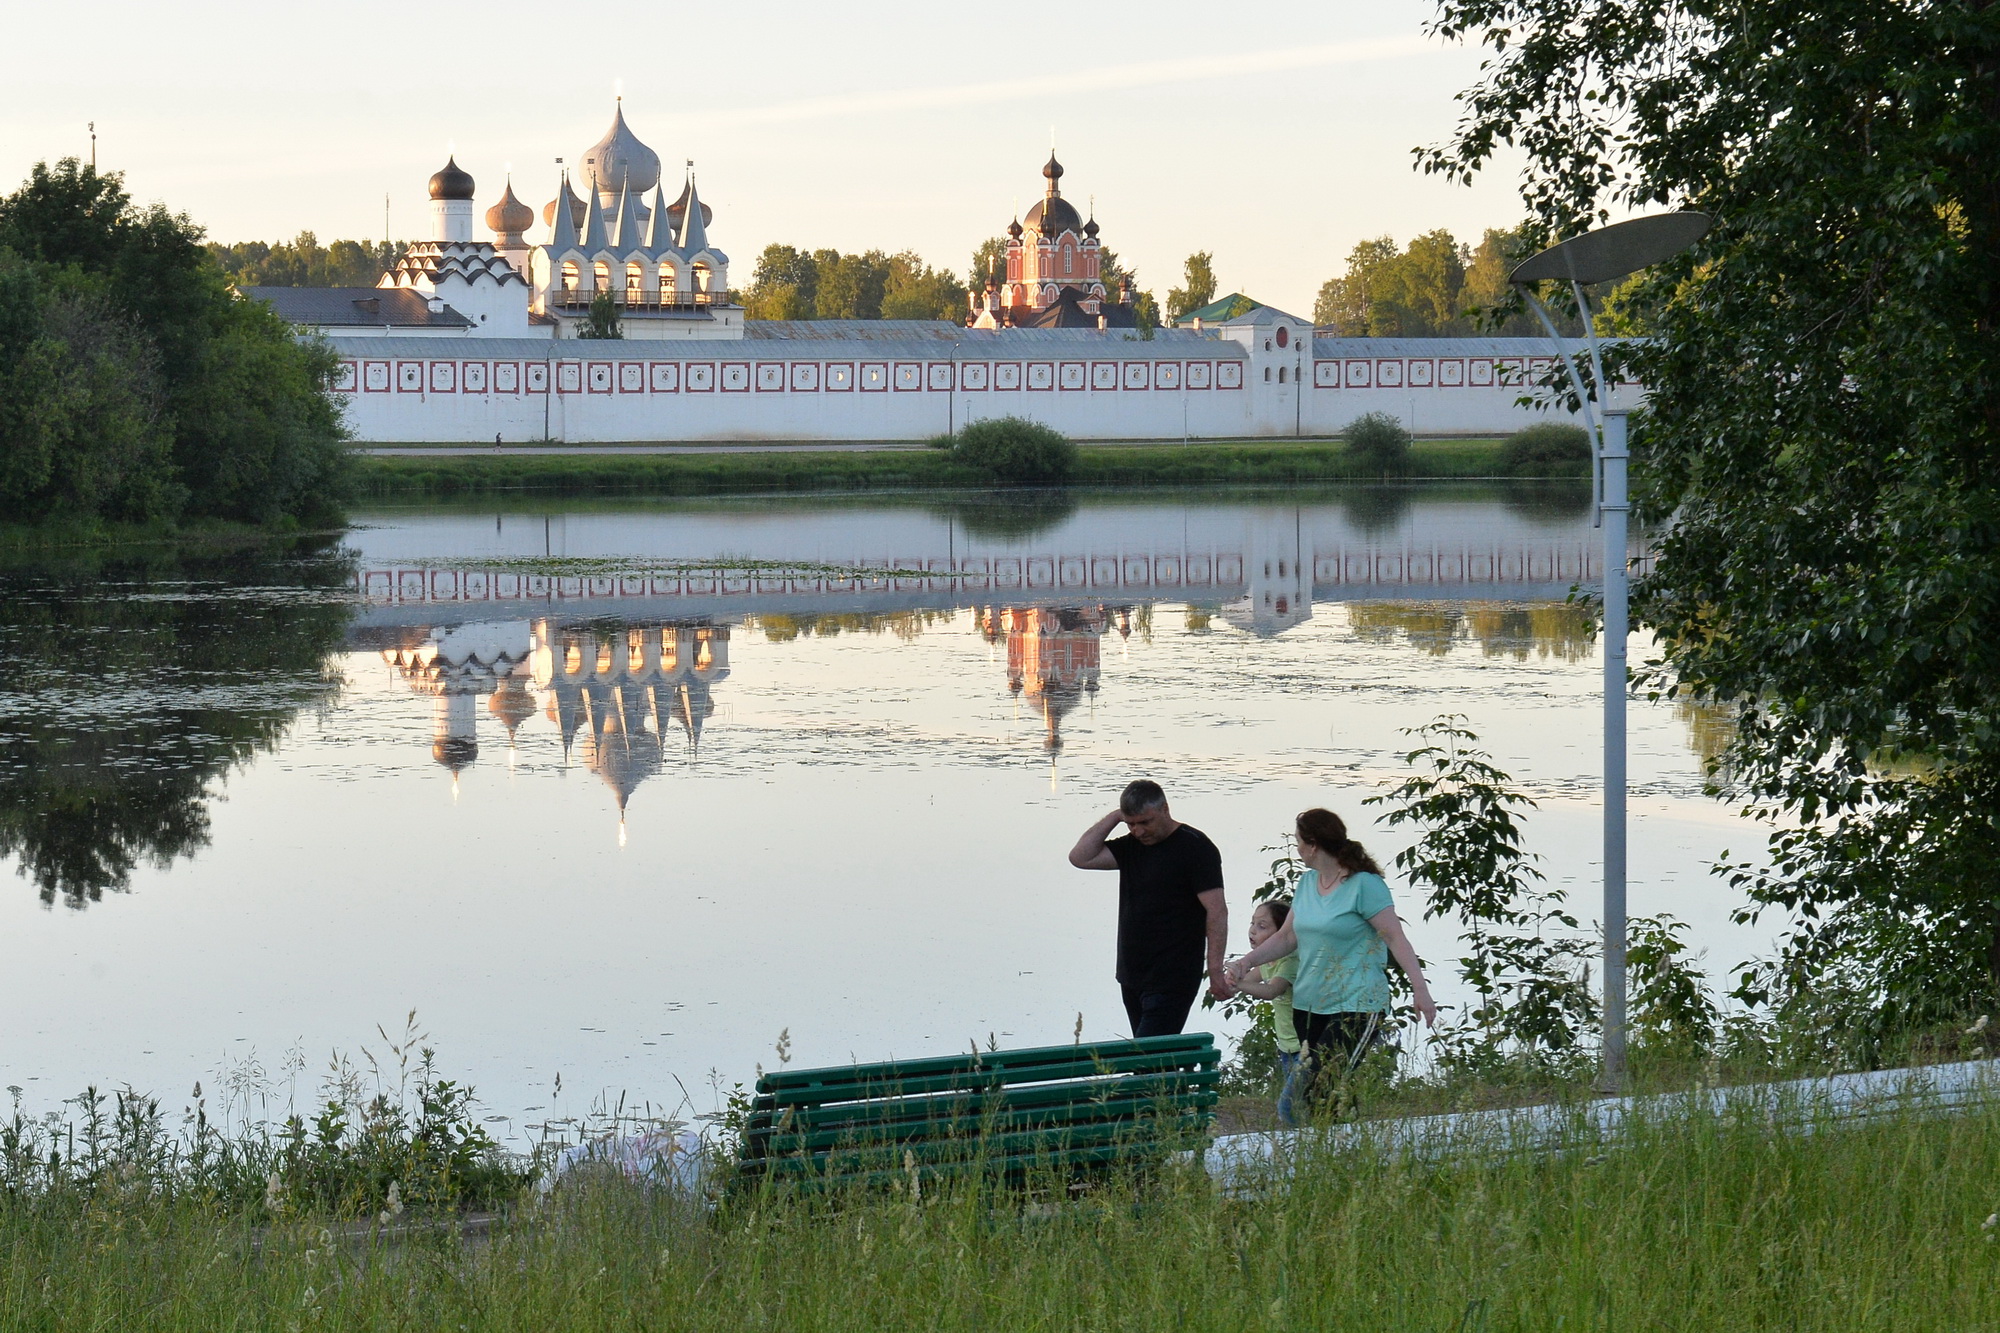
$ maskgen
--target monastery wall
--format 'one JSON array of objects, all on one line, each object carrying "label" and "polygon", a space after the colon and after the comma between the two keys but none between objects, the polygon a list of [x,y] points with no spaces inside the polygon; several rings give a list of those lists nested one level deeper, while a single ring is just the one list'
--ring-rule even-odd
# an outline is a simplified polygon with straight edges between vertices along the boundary
[{"label": "monastery wall", "polygon": [[1079,440],[1320,436],[1332,434],[1366,411],[1390,412],[1418,434],[1501,434],[1545,417],[1515,402],[1552,365],[1539,339],[1298,339],[1289,354],[1215,337],[1165,334],[1149,342],[1102,334],[1046,336],[1012,330],[963,345],[940,340],[758,339],[678,345],[632,341],[344,338],[335,341],[349,426],[361,442],[483,443],[551,439],[574,443],[760,440],[917,440],[943,434],[972,421],[1010,415],[1040,420]]}]

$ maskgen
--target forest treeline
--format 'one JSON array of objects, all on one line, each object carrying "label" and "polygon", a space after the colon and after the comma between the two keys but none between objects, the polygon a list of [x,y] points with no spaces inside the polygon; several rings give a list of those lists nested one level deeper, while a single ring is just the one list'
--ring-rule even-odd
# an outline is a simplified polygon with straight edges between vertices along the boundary
[{"label": "forest treeline", "polygon": [[28,181],[0,202],[0,520],[172,521],[185,515],[271,523],[330,511],[342,494],[349,462],[339,412],[328,390],[335,361],[323,344],[305,342],[267,306],[238,299],[187,216],[131,203],[118,173],[102,174],[72,158],[35,166]]},{"label": "forest treeline", "polygon": [[238,286],[323,287],[374,287],[411,242],[336,240],[322,247],[312,231],[303,231],[293,241],[273,243],[254,241],[226,244],[208,241],[205,248],[218,267]]},{"label": "forest treeline", "polygon": [[1476,246],[1460,242],[1446,229],[1437,229],[1418,236],[1400,249],[1388,235],[1362,241],[1350,251],[1343,274],[1321,285],[1312,314],[1315,324],[1339,336],[1414,337],[1439,336],[1533,336],[1542,332],[1531,314],[1521,313],[1492,322],[1477,314],[1501,305],[1508,295],[1507,274],[1525,255],[1518,230],[1487,229]]}]

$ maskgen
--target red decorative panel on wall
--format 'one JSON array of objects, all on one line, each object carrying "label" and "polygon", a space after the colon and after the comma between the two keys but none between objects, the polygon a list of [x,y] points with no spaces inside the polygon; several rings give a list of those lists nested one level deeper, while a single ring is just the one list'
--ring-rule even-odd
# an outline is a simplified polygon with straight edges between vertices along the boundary
[{"label": "red decorative panel on wall", "polygon": [[337,391],[351,393],[357,391],[359,384],[359,370],[356,362],[344,360],[338,363],[333,382],[333,388]]}]

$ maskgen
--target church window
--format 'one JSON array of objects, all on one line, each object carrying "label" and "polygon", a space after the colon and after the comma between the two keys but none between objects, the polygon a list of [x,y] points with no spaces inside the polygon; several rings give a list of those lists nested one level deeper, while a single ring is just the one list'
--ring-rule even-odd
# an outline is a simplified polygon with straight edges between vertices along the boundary
[{"label": "church window", "polygon": [[697,292],[708,292],[710,282],[710,270],[706,264],[696,263],[693,267],[692,274],[694,282],[694,287]]},{"label": "church window", "polygon": [[596,660],[596,673],[602,675],[607,675],[611,672],[613,656],[611,644],[607,641],[599,642]]},{"label": "church window", "polygon": [[676,287],[675,271],[670,264],[663,263],[659,270],[659,287],[662,304],[672,304]]},{"label": "church window", "polygon": [[1069,247],[1065,246],[1063,254],[1065,275],[1070,275],[1073,271],[1073,253]]},{"label": "church window", "polygon": [[644,648],[641,630],[630,630],[627,636],[627,668],[629,672],[638,673],[644,669]]},{"label": "church window", "polygon": [[574,291],[576,287],[579,273],[577,264],[573,261],[564,261],[562,265],[562,286],[565,291]]},{"label": "church window", "polygon": [[672,671],[678,667],[678,631],[671,627],[663,627],[660,632],[661,642],[661,662],[663,670]]},{"label": "church window", "polygon": [[593,264],[594,287],[598,291],[608,291],[610,286],[610,273],[609,266],[605,263],[600,261]]},{"label": "church window", "polygon": [[642,300],[643,284],[643,270],[640,264],[633,262],[626,265],[626,301],[631,304],[637,304]]},{"label": "church window", "polygon": [[1265,367],[1263,374],[1264,380],[1268,383],[1271,379],[1271,368]]},{"label": "church window", "polygon": [[1286,367],[1279,367],[1278,372],[1278,381],[1281,385],[1286,382]]}]

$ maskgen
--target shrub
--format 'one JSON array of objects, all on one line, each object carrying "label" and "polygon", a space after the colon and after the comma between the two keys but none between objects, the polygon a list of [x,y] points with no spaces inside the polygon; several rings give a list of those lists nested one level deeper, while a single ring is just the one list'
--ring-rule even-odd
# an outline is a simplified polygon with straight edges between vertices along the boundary
[{"label": "shrub", "polygon": [[1509,475],[1568,475],[1586,470],[1592,455],[1590,436],[1583,427],[1567,422],[1545,421],[1525,427],[1507,438],[1502,447],[1502,471]]},{"label": "shrub", "polygon": [[1372,412],[1357,418],[1347,426],[1344,433],[1349,451],[1370,465],[1384,472],[1402,469],[1407,463],[1411,447],[1411,437],[1398,418],[1388,413]]},{"label": "shrub", "polygon": [[1010,484],[1056,484],[1068,480],[1076,468],[1078,450],[1074,442],[1049,426],[1022,418],[1010,416],[971,423],[952,436],[941,437],[932,443],[950,450],[954,462],[990,474],[995,480]]}]

